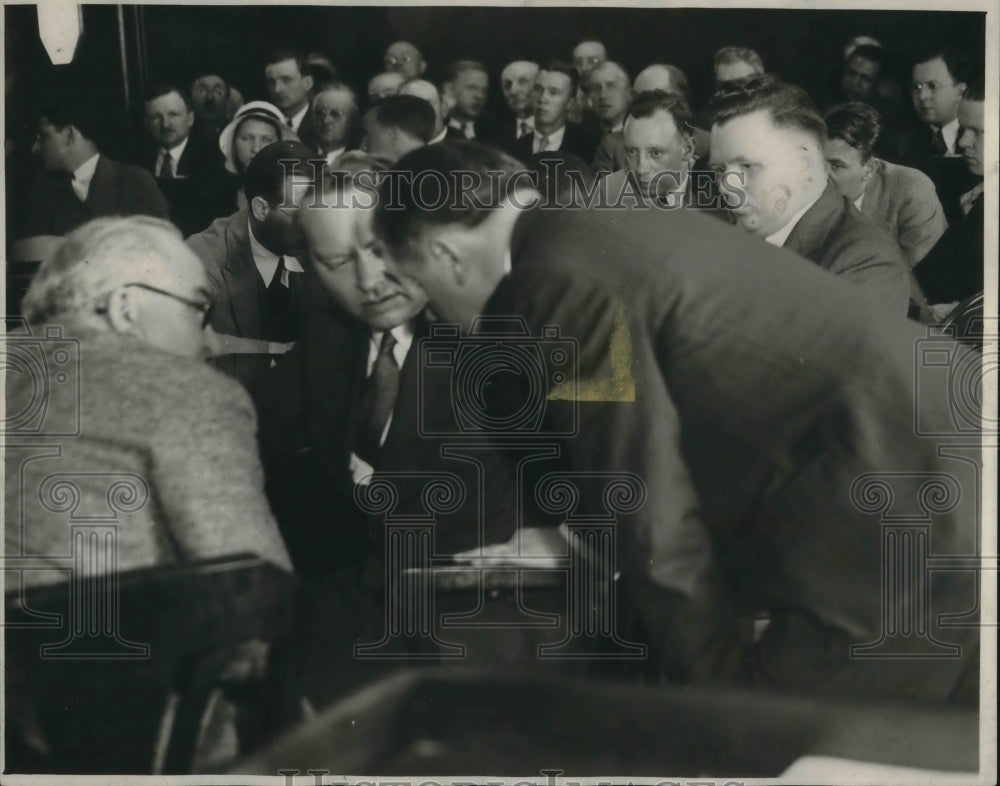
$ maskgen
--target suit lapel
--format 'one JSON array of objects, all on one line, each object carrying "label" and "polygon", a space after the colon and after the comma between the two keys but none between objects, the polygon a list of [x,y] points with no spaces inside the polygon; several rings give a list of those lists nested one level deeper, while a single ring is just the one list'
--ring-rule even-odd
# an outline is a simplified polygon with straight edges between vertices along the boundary
[{"label": "suit lapel", "polygon": [[843,198],[829,182],[820,199],[804,213],[785,242],[784,247],[818,263],[817,254],[821,249],[840,218],[843,206]]},{"label": "suit lapel", "polygon": [[315,314],[313,325],[303,338],[304,362],[303,374],[305,422],[309,431],[308,438],[317,456],[335,476],[345,473],[353,439],[353,425],[358,395],[364,382],[370,332],[363,326],[341,322],[331,317],[324,319]]},{"label": "suit lapel", "polygon": [[259,274],[254,263],[250,243],[247,211],[241,211],[235,215],[226,228],[227,264],[222,270],[230,300],[230,307],[240,335],[251,337],[259,336],[262,328],[262,317],[260,310],[258,283]]},{"label": "suit lapel", "polygon": [[878,161],[874,174],[865,190],[861,208],[862,214],[875,224],[885,229],[890,229],[889,225],[883,218],[881,214],[881,208],[884,197],[886,176],[884,166]]}]

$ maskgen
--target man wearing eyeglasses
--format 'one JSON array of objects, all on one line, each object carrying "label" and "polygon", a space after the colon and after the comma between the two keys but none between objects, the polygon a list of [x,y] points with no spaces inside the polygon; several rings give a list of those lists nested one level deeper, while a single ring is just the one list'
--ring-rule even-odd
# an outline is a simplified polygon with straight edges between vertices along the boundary
[{"label": "man wearing eyeglasses", "polygon": [[68,520],[46,507],[46,481],[57,474],[75,489],[80,516],[105,514],[113,503],[110,484],[134,492],[133,504],[118,505],[115,548],[116,569],[127,570],[251,551],[290,571],[289,557],[266,503],[255,442],[255,421],[251,402],[240,386],[203,363],[215,340],[207,324],[212,302],[210,282],[198,258],[186,248],[177,229],[165,221],[146,217],[95,219],[69,235],[53,257],[43,263],[23,300],[23,312],[39,349],[51,362],[40,366],[44,379],[28,373],[7,375],[7,411],[20,411],[36,397],[39,382],[47,393],[41,433],[69,435],[54,438],[60,449],[27,461],[8,451],[7,518],[24,526],[6,528],[6,553],[31,557],[39,569],[8,572],[7,579],[40,585],[66,581],[65,556],[74,552]]},{"label": "man wearing eyeglasses", "polygon": [[[283,141],[265,147],[252,160],[245,175],[244,186],[248,207],[224,218],[216,219],[208,229],[189,238],[187,243],[205,265],[217,306],[210,322],[220,338],[220,353],[226,355],[275,355],[287,350],[298,335],[299,319],[308,299],[299,260],[303,250],[303,238],[295,223],[295,213],[301,195],[314,173],[310,160],[319,158],[304,143]],[[257,360],[229,358],[219,360],[220,367],[245,380],[268,365],[266,357]]]},{"label": "man wearing eyeglasses", "polygon": [[416,79],[422,75],[426,69],[426,64],[420,51],[411,43],[404,41],[398,41],[389,46],[384,55],[384,67],[386,72],[397,72],[403,74],[406,80]]}]

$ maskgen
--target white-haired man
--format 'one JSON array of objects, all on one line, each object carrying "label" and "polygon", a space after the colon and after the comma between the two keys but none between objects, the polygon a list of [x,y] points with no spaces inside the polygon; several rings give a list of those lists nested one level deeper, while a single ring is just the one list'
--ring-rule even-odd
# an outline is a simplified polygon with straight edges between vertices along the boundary
[{"label": "white-haired man", "polygon": [[[8,581],[47,585],[67,579],[57,555],[71,552],[69,523],[46,507],[46,481],[55,474],[72,479],[82,512],[108,510],[109,482],[118,477],[143,503],[119,512],[115,565],[118,571],[251,551],[290,571],[289,557],[266,502],[255,440],[255,414],[248,394],[237,384],[203,362],[213,343],[208,321],[212,306],[209,281],[202,263],[185,245],[177,229],[165,221],[144,217],[96,219],[73,232],[40,268],[25,297],[22,310],[41,345],[58,333],[62,345],[76,348],[51,364],[52,384],[47,385],[46,431],[76,435],[60,438],[60,451],[32,458],[8,454],[6,518],[23,524],[6,530],[6,552],[35,559],[39,569],[7,572]],[[25,374],[8,377],[7,404],[18,412],[36,394],[38,381]],[[86,429],[72,428],[73,423],[86,423]]]}]

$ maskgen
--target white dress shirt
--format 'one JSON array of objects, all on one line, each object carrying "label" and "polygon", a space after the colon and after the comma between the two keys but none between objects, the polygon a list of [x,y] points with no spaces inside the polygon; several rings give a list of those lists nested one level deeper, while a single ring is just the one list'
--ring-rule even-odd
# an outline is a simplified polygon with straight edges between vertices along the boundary
[{"label": "white dress shirt", "polygon": [[292,130],[298,133],[300,127],[310,108],[308,101],[295,115],[286,118],[290,123]]},{"label": "white dress shirt", "polygon": [[[561,148],[566,128],[565,124],[559,129],[548,134],[548,141],[545,152],[557,151]],[[534,131],[532,146],[532,153],[538,153],[541,149],[541,144],[543,136],[537,128]]]},{"label": "white dress shirt", "polygon": [[[414,338],[412,323],[406,323],[390,329],[391,333],[396,340],[392,350],[394,359],[401,370]],[[350,456],[349,467],[353,481],[356,485],[369,483],[374,470],[369,464],[352,452]],[[366,375],[371,375],[379,352],[384,331],[372,332],[369,344],[369,349],[367,361]],[[391,412],[379,441],[380,446],[384,444],[387,435],[392,422]]]},{"label": "white dress shirt", "polygon": [[863,193],[854,201],[854,206],[860,211],[862,208],[863,203],[865,194],[865,192],[861,192]]},{"label": "white dress shirt", "polygon": [[806,205],[794,214],[784,227],[783,227],[776,232],[764,238],[766,242],[779,247],[783,246],[791,233],[804,214],[818,201],[819,196],[814,200]]},{"label": "white dress shirt", "polygon": [[464,122],[456,118],[453,118],[448,121],[449,126],[462,132],[466,139],[476,139],[474,121],[466,121]]},{"label": "white dress shirt", "polygon": [[959,126],[958,118],[955,118],[947,124],[941,127],[941,131],[942,137],[947,147],[946,156],[955,156],[960,155],[960,151],[956,148]]},{"label": "white dress shirt", "polygon": [[165,157],[169,155],[171,159],[172,170],[175,178],[182,177],[178,172],[179,163],[188,142],[189,137],[186,137],[181,143],[169,149],[160,149],[157,159],[154,174],[158,178],[160,175]]},{"label": "white dress shirt", "polygon": [[433,144],[443,142],[447,137],[447,132],[448,128],[446,126],[442,128],[440,133],[429,141],[428,144]]},{"label": "white dress shirt", "polygon": [[73,171],[73,179],[71,184],[74,191],[81,201],[86,201],[89,194],[89,188],[95,173],[99,158],[99,153],[95,155],[83,163]]},{"label": "white dress shirt", "polygon": [[281,281],[284,286],[289,286],[289,273],[300,273],[304,272],[302,267],[296,258],[288,255],[277,255],[262,245],[255,237],[248,217],[248,226],[251,250],[255,265],[264,282],[265,286],[269,285],[277,269],[279,261],[279,256],[284,256],[285,266]]}]

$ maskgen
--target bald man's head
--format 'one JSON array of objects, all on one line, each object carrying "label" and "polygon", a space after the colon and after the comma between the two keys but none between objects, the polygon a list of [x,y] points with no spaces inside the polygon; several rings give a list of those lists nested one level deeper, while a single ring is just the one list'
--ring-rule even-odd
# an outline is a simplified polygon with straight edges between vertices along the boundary
[{"label": "bald man's head", "polygon": [[434,110],[436,119],[435,128],[435,138],[444,128],[444,110],[440,93],[435,85],[428,80],[420,79],[414,79],[403,84],[398,91],[398,95],[408,95],[423,99],[429,103]]},{"label": "bald man's head", "polygon": [[683,71],[675,66],[667,64],[653,64],[644,69],[637,75],[633,84],[633,90],[635,94],[656,90],[661,90],[665,92],[681,96],[687,99],[688,87],[687,78]]},{"label": "bald man's head", "polygon": [[404,41],[398,41],[389,46],[384,55],[384,67],[387,72],[399,72],[408,80],[417,78],[423,74],[426,68],[426,64],[420,51],[412,43]]}]

